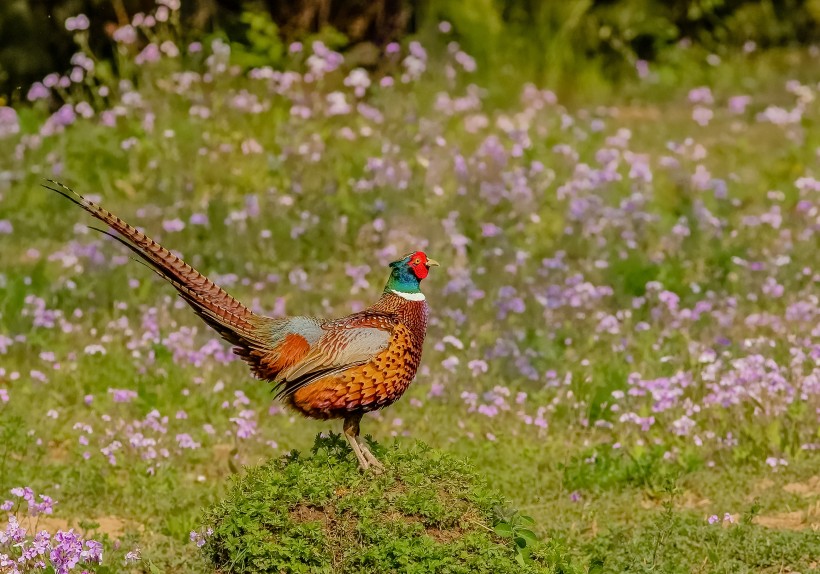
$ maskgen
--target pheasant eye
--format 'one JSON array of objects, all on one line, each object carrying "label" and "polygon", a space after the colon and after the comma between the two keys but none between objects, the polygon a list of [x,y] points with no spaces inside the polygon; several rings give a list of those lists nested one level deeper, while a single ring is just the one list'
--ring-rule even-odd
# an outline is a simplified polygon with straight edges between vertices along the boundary
[{"label": "pheasant eye", "polygon": [[414,265],[419,265],[421,262],[420,258],[416,258],[414,261]]}]

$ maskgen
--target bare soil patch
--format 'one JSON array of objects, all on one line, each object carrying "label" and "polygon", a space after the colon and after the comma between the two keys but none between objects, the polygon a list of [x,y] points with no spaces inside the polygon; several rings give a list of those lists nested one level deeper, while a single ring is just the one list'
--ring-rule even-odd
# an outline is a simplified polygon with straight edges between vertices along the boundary
[{"label": "bare soil patch", "polygon": [[[29,532],[41,531],[45,530],[52,534],[57,532],[58,530],[67,531],[71,529],[79,530],[79,526],[76,521],[70,521],[64,518],[51,516],[44,516],[32,517],[27,515],[18,517],[19,524]],[[93,522],[100,525],[92,530],[103,533],[115,539],[122,537],[128,529],[142,531],[144,527],[133,523],[129,524],[126,520],[115,516],[104,516],[86,520],[89,522]]]},{"label": "bare soil patch", "polygon": [[783,488],[783,490],[789,493],[807,497],[816,496],[820,496],[820,476],[814,476],[803,482],[797,482],[786,484]]}]

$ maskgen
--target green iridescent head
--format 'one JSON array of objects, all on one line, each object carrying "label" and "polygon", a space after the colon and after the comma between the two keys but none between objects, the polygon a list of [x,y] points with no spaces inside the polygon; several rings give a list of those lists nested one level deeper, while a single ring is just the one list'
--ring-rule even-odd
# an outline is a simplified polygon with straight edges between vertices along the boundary
[{"label": "green iridescent head", "polygon": [[425,253],[421,251],[411,253],[399,260],[390,263],[391,270],[391,274],[385,287],[385,291],[393,291],[401,293],[420,293],[420,281],[427,277],[430,267],[439,266],[438,262],[427,257]]}]

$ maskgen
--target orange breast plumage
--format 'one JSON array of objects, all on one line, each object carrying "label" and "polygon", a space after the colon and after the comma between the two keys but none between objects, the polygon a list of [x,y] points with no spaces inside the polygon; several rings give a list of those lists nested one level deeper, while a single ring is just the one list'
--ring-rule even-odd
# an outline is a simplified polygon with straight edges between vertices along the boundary
[{"label": "orange breast plumage", "polygon": [[291,406],[309,417],[323,419],[343,417],[352,411],[363,412],[373,411],[391,404],[400,398],[414,378],[421,358],[420,345],[414,339],[414,335],[406,325],[398,324],[394,328],[388,347],[367,363],[317,380],[309,385],[296,391],[290,398]]}]

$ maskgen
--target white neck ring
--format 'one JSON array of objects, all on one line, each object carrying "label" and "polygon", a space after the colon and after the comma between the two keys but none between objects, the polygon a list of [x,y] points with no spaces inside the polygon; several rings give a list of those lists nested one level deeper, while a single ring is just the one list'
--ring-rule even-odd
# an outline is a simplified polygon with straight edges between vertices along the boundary
[{"label": "white neck ring", "polygon": [[414,293],[410,293],[402,292],[394,290],[390,290],[390,292],[406,300],[413,301],[423,301],[427,299],[424,294],[420,292]]}]

